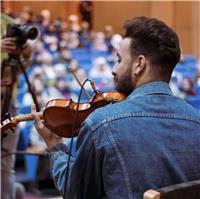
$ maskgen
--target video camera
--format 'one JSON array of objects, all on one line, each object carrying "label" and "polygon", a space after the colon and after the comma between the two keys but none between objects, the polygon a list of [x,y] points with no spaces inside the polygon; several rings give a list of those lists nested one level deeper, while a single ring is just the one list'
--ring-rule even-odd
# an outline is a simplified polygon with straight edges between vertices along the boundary
[{"label": "video camera", "polygon": [[[7,26],[6,33],[4,37],[4,38],[11,37],[16,39],[16,51],[12,52],[14,53],[9,53],[7,58],[3,59],[2,63],[1,72],[2,76],[1,77],[1,84],[7,86],[11,85],[16,81],[16,77],[18,69],[17,68],[19,65],[21,50],[23,50],[23,47],[27,40],[29,39],[34,40],[38,35],[38,29],[35,27],[31,25],[27,24],[8,24]],[[9,77],[10,78],[9,79],[6,79],[6,77]],[[11,75],[6,75],[6,74],[10,74]],[[11,80],[10,77],[11,77],[12,77]]]},{"label": "video camera", "polygon": [[22,49],[24,44],[26,43],[27,39],[35,40],[38,35],[38,29],[35,27],[31,25],[23,24],[8,24],[7,27],[6,37],[12,37],[16,38],[16,47]]},{"label": "video camera", "polygon": [[5,38],[6,38],[10,37],[15,38],[16,45],[16,49],[13,53],[8,53],[8,57],[4,59],[3,59],[2,63],[1,72],[1,88],[3,88],[5,92],[3,94],[1,99],[1,105],[2,109],[1,116],[2,119],[6,118],[6,113],[8,112],[14,84],[17,80],[17,77],[19,73],[19,67],[21,68],[20,69],[23,73],[28,86],[30,92],[33,97],[34,103],[39,107],[36,99],[33,92],[32,92],[30,83],[21,59],[21,55],[24,45],[28,39],[33,40],[38,36],[38,32],[39,32],[37,28],[31,25],[27,24],[8,24],[7,26]]},{"label": "video camera", "polygon": [[38,29],[32,25],[26,24],[21,25],[17,24],[8,24],[4,38],[6,38],[10,37],[15,38],[16,46],[16,50],[11,53],[8,53],[8,57],[4,58],[1,65],[2,65],[1,70],[1,90],[3,90],[1,97],[1,105],[2,109],[1,114],[1,118],[4,120],[6,117],[6,113],[8,113],[11,101],[10,101],[12,97],[14,85],[17,80],[17,77],[19,73],[19,67],[24,74],[29,90],[34,98],[33,99],[36,104],[37,102],[32,92],[29,80],[22,62],[20,54],[21,55],[24,45],[28,39],[35,40],[38,35]]}]

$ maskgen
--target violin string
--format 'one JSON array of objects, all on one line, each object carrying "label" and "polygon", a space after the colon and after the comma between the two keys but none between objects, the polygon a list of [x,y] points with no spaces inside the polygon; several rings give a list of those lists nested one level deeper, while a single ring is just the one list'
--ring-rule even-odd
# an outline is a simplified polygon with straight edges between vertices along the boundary
[{"label": "violin string", "polygon": [[[80,92],[79,93],[77,105],[75,113],[73,119],[73,123],[71,137],[69,150],[68,155],[67,170],[66,169],[67,179],[68,179],[69,175],[68,177],[69,173],[69,165],[72,154],[72,149],[73,145],[74,135],[76,124],[78,116],[78,111],[81,97],[83,89],[84,89],[84,85],[87,84],[85,83],[91,80],[87,78],[83,83],[81,86]],[[67,190],[66,184],[67,186],[67,180],[65,181],[65,185],[64,187],[66,188],[65,191]]]}]

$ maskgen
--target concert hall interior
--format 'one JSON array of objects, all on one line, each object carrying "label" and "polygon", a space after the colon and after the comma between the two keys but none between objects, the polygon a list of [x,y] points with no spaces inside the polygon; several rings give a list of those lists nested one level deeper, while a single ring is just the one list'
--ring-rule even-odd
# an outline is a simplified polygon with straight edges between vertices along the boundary
[{"label": "concert hall interior", "polygon": [[[173,196],[165,198],[177,199],[200,198],[200,63],[200,1],[98,1],[94,0],[54,1],[20,1],[2,0],[1,5],[1,199],[47,199],[76,198],[143,199],[164,199],[166,194],[173,192]],[[195,198],[192,193],[197,193]]]}]

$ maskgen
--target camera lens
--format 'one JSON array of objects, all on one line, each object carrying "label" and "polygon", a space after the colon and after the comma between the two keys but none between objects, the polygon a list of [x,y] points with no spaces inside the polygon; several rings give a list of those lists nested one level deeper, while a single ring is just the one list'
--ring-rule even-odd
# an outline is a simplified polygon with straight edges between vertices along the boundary
[{"label": "camera lens", "polygon": [[28,38],[33,40],[34,39],[37,37],[38,33],[38,29],[34,27],[33,27],[29,29],[28,34]]}]

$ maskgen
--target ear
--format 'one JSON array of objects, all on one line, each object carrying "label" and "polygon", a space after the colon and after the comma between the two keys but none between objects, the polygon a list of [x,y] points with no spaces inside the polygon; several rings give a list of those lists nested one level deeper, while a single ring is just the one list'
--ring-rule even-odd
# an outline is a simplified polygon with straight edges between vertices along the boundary
[{"label": "ear", "polygon": [[135,60],[133,64],[134,64],[133,68],[134,66],[134,75],[137,76],[141,74],[146,68],[146,60],[145,56],[141,55],[139,55]]}]

